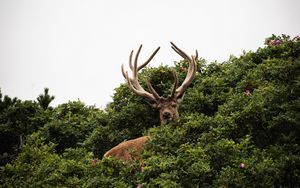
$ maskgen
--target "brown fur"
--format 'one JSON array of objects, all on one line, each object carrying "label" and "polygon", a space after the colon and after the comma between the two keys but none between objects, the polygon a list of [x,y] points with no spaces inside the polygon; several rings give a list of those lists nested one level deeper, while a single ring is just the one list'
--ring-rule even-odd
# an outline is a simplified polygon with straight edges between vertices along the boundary
[{"label": "brown fur", "polygon": [[125,141],[114,147],[110,150],[108,151],[104,154],[104,158],[113,157],[114,159],[123,160],[127,163],[130,163],[131,161],[140,159],[140,156],[145,146],[150,140],[151,139],[150,136],[144,136],[138,138],[126,141]]}]

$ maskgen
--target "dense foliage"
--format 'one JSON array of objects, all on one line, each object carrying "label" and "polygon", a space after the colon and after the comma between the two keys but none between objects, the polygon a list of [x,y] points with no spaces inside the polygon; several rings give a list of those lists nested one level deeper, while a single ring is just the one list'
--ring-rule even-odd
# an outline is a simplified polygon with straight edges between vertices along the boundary
[{"label": "dense foliage", "polygon": [[[254,52],[245,52],[239,57],[231,56],[228,61],[221,63],[207,63],[202,58],[198,62],[198,68],[195,80],[186,93],[180,108],[181,119],[164,126],[159,125],[158,112],[152,109],[144,99],[135,95],[123,84],[115,90],[113,100],[104,111],[77,101],[65,103],[54,108],[49,106],[54,97],[49,95],[48,88],[34,101],[23,101],[0,94],[0,158],[1,162],[0,183],[3,187],[300,187],[300,94],[300,37],[292,39],[287,35],[273,36],[265,40],[266,46]],[[139,161],[129,165],[111,158],[102,159],[104,152],[124,140],[135,138],[142,135],[151,135],[152,139],[143,155],[143,162]],[[187,62],[175,62],[175,67],[146,68],[141,74],[142,85],[145,85],[145,78],[150,77],[155,88],[161,95],[169,95],[172,80],[171,69],[177,69],[181,83],[186,75]]]}]

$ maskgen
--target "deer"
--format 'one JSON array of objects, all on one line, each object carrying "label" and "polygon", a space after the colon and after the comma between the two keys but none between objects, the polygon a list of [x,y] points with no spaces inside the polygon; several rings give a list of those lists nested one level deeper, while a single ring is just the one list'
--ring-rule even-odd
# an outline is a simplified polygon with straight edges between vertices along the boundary
[{"label": "deer", "polygon": [[[185,92],[190,84],[191,84],[196,75],[198,54],[197,49],[195,55],[188,56],[187,54],[171,42],[171,48],[185,60],[189,63],[187,74],[182,84],[178,88],[178,74],[174,71],[172,71],[174,81],[173,82],[171,93],[168,97],[163,97],[158,94],[153,87],[149,78],[146,83],[148,90],[145,90],[140,84],[138,78],[138,72],[147,65],[148,65],[153,58],[157,53],[159,51],[160,47],[157,48],[148,59],[142,64],[138,66],[138,59],[142,46],[141,44],[136,54],[134,59],[134,63],[132,63],[133,55],[134,51],[132,50],[129,56],[129,66],[132,72],[132,77],[129,77],[128,72],[124,70],[124,65],[122,64],[121,68],[122,74],[125,79],[128,86],[136,95],[143,97],[148,101],[151,106],[159,111],[161,125],[166,124],[179,117],[178,108],[179,104],[181,101]],[[125,141],[114,147],[108,151],[104,154],[104,158],[112,157],[118,160],[124,160],[127,164],[135,160],[141,160],[141,155],[144,150],[146,145],[151,141],[151,136],[143,136],[138,138],[130,140]]]}]

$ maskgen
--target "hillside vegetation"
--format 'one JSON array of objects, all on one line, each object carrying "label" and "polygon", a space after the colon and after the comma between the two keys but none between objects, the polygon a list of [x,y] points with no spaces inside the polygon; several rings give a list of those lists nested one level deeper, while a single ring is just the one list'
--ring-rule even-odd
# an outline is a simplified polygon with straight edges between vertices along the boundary
[{"label": "hillside vegetation", "polygon": [[[47,89],[34,101],[23,101],[0,94],[0,187],[173,187],[300,187],[300,82],[300,38],[296,37],[292,39],[287,35],[273,36],[265,40],[265,46],[254,52],[245,52],[239,57],[231,56],[228,61],[221,63],[216,62],[208,63],[203,59],[199,59],[196,77],[186,93],[180,108],[180,119],[167,125],[160,126],[158,112],[150,107],[144,99],[137,96],[124,84],[115,89],[112,103],[108,104],[105,110],[100,110],[93,106],[88,106],[80,101],[71,101],[53,108],[49,105],[54,98]],[[124,140],[136,138],[143,135],[151,135],[152,139],[143,155],[143,160],[130,164],[110,158],[102,159],[103,153]],[[181,83],[186,75],[187,62],[181,61],[175,63],[173,67],[146,68],[141,74],[140,78],[144,87],[146,78],[152,78],[152,84],[161,95],[168,95],[172,80],[172,70],[177,69]]]}]

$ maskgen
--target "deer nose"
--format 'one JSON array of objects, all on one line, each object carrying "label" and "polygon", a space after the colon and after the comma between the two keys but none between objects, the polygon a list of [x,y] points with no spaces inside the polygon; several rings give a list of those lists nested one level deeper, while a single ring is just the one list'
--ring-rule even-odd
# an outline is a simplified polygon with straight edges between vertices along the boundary
[{"label": "deer nose", "polygon": [[164,112],[163,115],[164,120],[165,119],[169,119],[171,116],[172,115],[168,112]]}]

